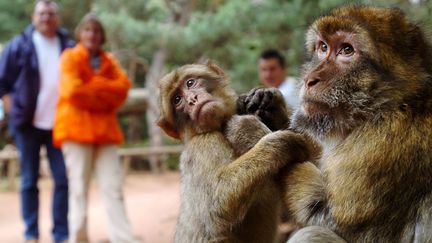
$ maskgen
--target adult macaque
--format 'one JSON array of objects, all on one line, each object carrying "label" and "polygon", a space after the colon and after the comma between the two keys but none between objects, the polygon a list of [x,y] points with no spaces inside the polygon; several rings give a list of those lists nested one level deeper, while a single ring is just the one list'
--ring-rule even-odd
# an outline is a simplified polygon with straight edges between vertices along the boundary
[{"label": "adult macaque", "polygon": [[432,58],[431,47],[420,28],[409,21],[400,10],[351,5],[339,8],[314,22],[307,34],[307,48],[312,58],[305,66],[304,83],[300,93],[302,104],[292,117],[291,128],[310,134],[323,144],[323,153],[318,166],[310,162],[293,164],[283,175],[284,201],[296,220],[306,227],[293,236],[290,242],[343,242],[335,233],[348,242],[432,242]]},{"label": "adult macaque", "polygon": [[[236,108],[236,95],[228,86],[227,77],[221,69],[212,63],[204,65],[196,64],[183,66],[166,75],[160,82],[160,95],[161,117],[157,124],[169,135],[182,141],[186,145],[180,160],[181,180],[181,203],[175,236],[175,242],[275,242],[280,200],[278,189],[273,177],[283,166],[291,161],[304,161],[310,158],[309,141],[294,133],[287,131],[265,135],[271,131],[254,116],[235,116]],[[305,152],[295,154],[285,153],[292,150],[299,150]]]}]

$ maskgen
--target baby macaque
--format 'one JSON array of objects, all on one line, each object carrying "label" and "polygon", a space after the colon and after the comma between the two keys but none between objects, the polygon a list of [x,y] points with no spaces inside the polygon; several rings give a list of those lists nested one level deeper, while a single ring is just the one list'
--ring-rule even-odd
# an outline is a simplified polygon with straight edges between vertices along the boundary
[{"label": "baby macaque", "polygon": [[[304,137],[289,131],[280,131],[273,133],[256,117],[251,115],[239,116],[235,115],[237,97],[234,91],[228,86],[229,82],[223,70],[210,62],[206,64],[195,64],[183,66],[164,76],[160,82],[160,97],[161,115],[158,124],[167,134],[182,141],[186,146],[180,157],[181,183],[181,205],[176,229],[175,242],[264,242],[275,242],[279,215],[280,193],[274,178],[281,168],[292,161],[304,161],[310,159],[310,150],[306,149],[311,146]],[[299,151],[293,154],[287,151]],[[283,99],[278,99],[283,106]]]}]

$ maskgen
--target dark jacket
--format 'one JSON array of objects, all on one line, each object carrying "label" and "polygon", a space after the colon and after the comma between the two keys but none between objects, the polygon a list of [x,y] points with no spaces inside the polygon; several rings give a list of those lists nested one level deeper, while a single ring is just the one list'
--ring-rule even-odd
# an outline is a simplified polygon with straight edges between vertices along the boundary
[{"label": "dark jacket", "polygon": [[[17,130],[32,126],[33,118],[36,106],[40,85],[40,77],[38,67],[38,61],[35,47],[32,38],[32,34],[35,29],[34,25],[30,25],[19,35],[15,37],[7,44],[2,53],[0,60],[0,98],[7,94],[11,94],[11,107],[9,121],[9,127],[12,134]],[[61,50],[73,46],[74,42],[70,39],[64,30],[59,30],[57,34],[60,40]]]}]

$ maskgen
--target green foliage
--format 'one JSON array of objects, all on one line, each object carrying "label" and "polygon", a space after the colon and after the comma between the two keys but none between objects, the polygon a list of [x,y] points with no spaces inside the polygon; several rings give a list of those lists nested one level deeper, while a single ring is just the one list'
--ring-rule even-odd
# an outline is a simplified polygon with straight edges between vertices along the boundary
[{"label": "green foliage", "polygon": [[164,161],[165,164],[167,169],[173,171],[175,171],[179,169],[179,162],[180,160],[179,155],[169,155]]},{"label": "green foliage", "polygon": [[[225,69],[231,77],[234,88],[240,92],[244,92],[259,84],[257,76],[256,63],[257,58],[264,49],[271,48],[279,49],[286,57],[289,75],[299,76],[304,57],[304,34],[307,27],[316,17],[341,4],[360,3],[387,6],[398,6],[407,12],[422,25],[431,26],[432,21],[429,17],[432,12],[432,1],[423,1],[419,4],[411,4],[405,0],[319,0],[315,1],[303,0],[212,0],[178,1],[149,0],[135,1],[101,0],[85,1],[59,0],[64,26],[72,32],[80,19],[89,10],[87,4],[92,2],[92,10],[100,14],[107,27],[110,47],[114,49],[127,49],[132,50],[151,64],[154,52],[161,48],[165,48],[169,51],[166,63],[166,71],[178,66],[205,58],[211,58]],[[4,42],[21,31],[23,27],[29,23],[34,1],[18,0],[14,1],[0,0],[0,9],[7,10],[0,13],[0,29],[3,34],[0,41]],[[181,10],[182,5],[175,2],[189,3],[196,2],[186,24],[177,23],[175,19]]]},{"label": "green foliage", "polygon": [[[70,33],[73,38],[74,36],[74,32],[75,28],[79,22],[79,21],[86,13],[90,11],[83,0],[79,1],[63,0],[59,1],[58,1],[60,9],[59,9],[61,17],[61,20],[63,27],[67,29]],[[69,11],[72,10],[74,11]]]},{"label": "green foliage", "polygon": [[[279,49],[286,57],[289,75],[299,76],[304,57],[304,36],[306,28],[316,17],[341,4],[362,3],[390,6],[402,6],[406,9],[422,12],[423,19],[427,19],[429,11],[421,7],[417,10],[413,7],[408,8],[405,1],[375,1],[367,0],[359,1],[329,0],[323,1],[293,0],[289,1],[277,0],[252,0],[248,1],[240,0],[220,1],[214,0],[198,1],[186,25],[173,22],[170,18],[171,14],[164,1],[152,0],[129,3],[121,2],[100,0],[95,2],[95,10],[100,11],[105,22],[110,23],[109,29],[113,47],[132,49],[151,63],[154,51],[162,47],[168,49],[168,58],[165,66],[167,71],[175,67],[207,58],[211,58],[225,69],[231,77],[233,87],[239,92],[244,92],[259,84],[257,76],[257,58],[264,49],[271,48]],[[423,3],[428,6],[432,4]]]},{"label": "green foliage", "polygon": [[[0,9],[3,11],[0,11],[0,31],[2,34],[0,37],[0,42],[3,43],[9,40],[14,36],[20,33],[27,25],[31,23],[31,17],[33,10],[35,1],[21,0],[16,0],[12,1],[8,0],[0,0]],[[71,32],[73,33],[73,31],[78,22],[81,18],[88,10],[85,5],[83,1],[61,0],[58,3],[60,8],[60,12],[63,26]],[[71,9],[75,11],[66,11]]]},{"label": "green foliage", "polygon": [[0,31],[2,34],[0,37],[0,42],[4,42],[7,41],[15,35],[21,32],[22,29],[27,25],[28,25],[31,19],[31,14],[33,3],[25,0],[21,0],[11,1],[2,0],[0,3],[0,9],[3,9],[0,13]]}]

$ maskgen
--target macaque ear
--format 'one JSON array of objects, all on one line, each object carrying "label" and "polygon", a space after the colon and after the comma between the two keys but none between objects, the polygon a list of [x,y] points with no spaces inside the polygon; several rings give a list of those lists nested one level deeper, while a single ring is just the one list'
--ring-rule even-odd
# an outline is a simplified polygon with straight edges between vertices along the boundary
[{"label": "macaque ear", "polygon": [[157,125],[163,130],[164,130],[165,133],[171,137],[176,139],[180,139],[180,136],[177,130],[167,121],[163,118],[159,118],[157,121]]},{"label": "macaque ear", "polygon": [[212,61],[213,60],[208,59],[205,63],[206,66],[217,74],[221,76],[226,77],[226,75],[222,68],[221,68]]}]

